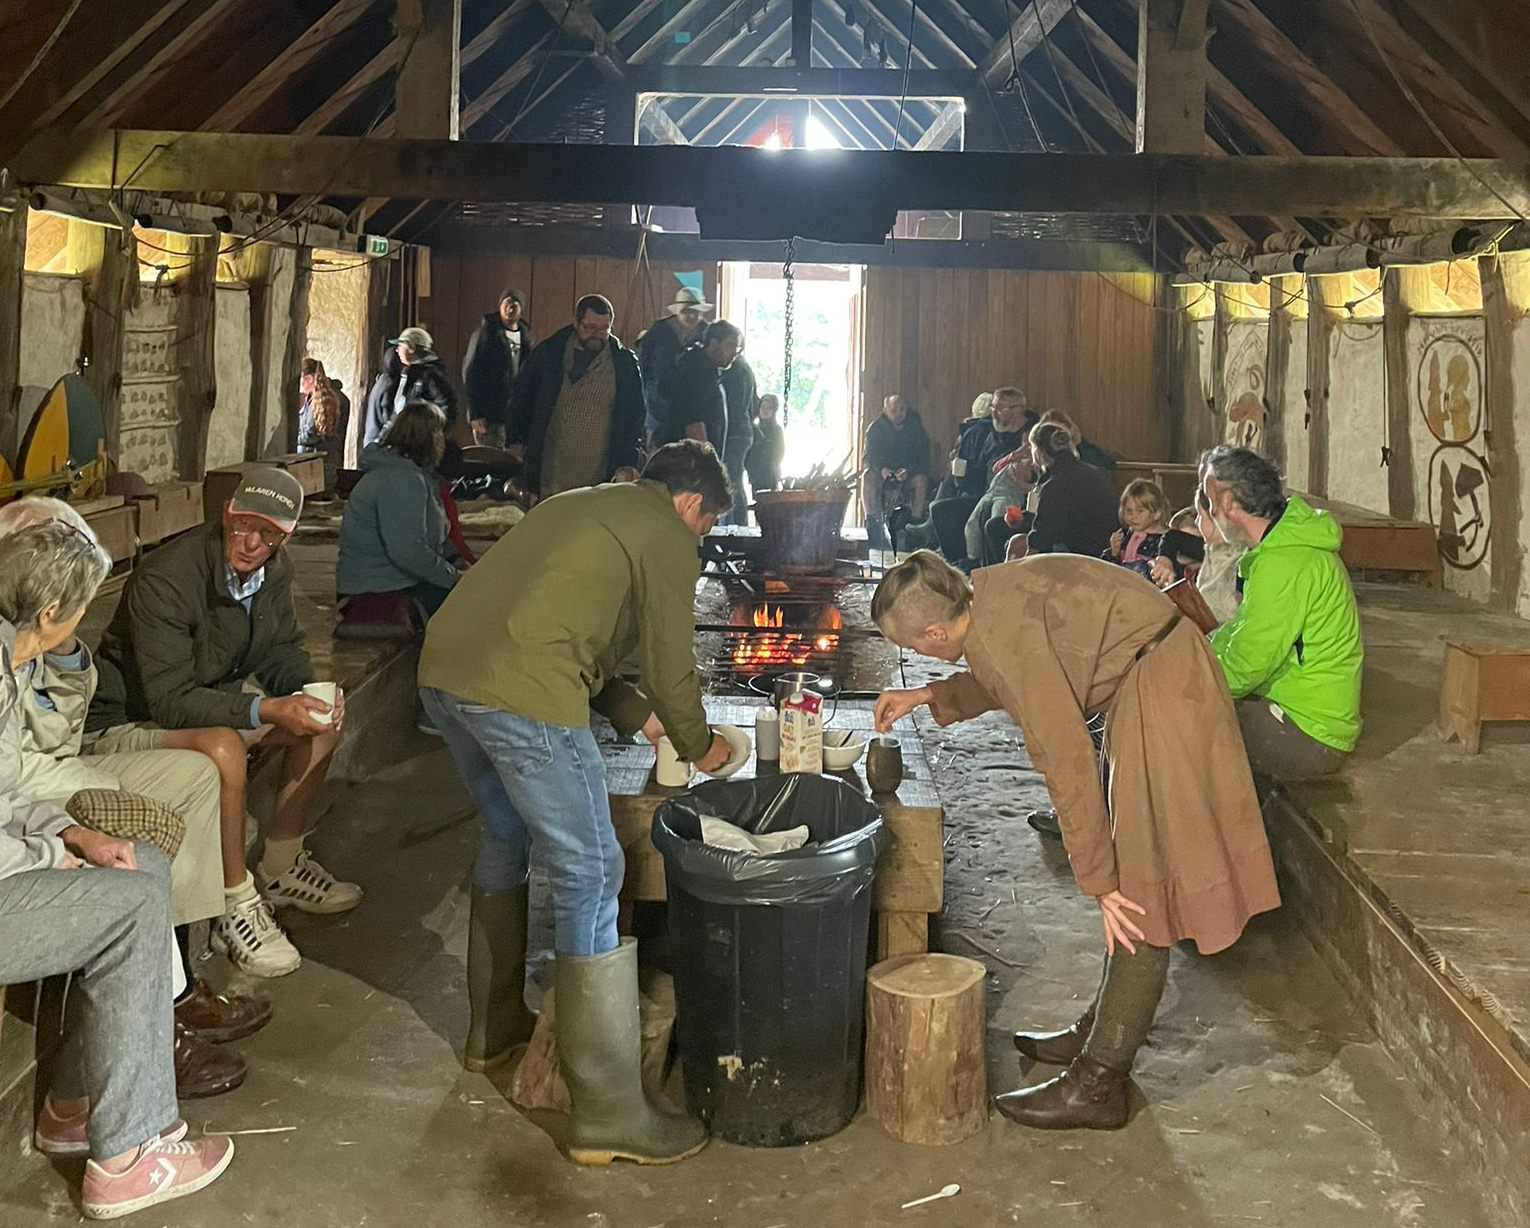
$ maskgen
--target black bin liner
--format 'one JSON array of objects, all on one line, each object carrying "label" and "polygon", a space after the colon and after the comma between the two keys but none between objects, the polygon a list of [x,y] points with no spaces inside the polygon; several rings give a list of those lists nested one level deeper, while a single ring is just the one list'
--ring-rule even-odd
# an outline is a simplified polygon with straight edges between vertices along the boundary
[{"label": "black bin liner", "polygon": [[[755,780],[707,782],[661,804],[655,811],[651,835],[665,862],[677,1012],[676,1027],[689,1111],[702,1118],[718,1136],[743,1146],[788,1146],[827,1137],[849,1124],[859,1101],[863,1040],[863,1010],[872,884],[877,859],[890,838],[875,807],[843,780],[792,772]],[[803,848],[765,857],[705,846],[701,838],[701,817],[721,819],[755,835],[808,826],[810,842]]]}]

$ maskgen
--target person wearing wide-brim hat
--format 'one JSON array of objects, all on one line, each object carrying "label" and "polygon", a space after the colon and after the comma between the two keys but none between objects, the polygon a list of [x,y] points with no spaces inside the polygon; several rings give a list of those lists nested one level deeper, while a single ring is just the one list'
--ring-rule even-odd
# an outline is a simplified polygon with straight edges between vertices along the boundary
[{"label": "person wearing wide-brim hat", "polygon": [[641,370],[647,411],[645,427],[650,437],[662,429],[667,408],[660,390],[660,381],[687,348],[700,339],[705,326],[705,315],[714,308],[700,293],[688,287],[680,287],[667,307],[665,315],[652,323],[637,341],[636,350]]}]

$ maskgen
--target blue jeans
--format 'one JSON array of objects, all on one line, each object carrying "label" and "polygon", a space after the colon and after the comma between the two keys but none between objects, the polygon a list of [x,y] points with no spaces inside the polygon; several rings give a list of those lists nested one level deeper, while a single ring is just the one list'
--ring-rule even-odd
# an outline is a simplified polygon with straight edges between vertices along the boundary
[{"label": "blue jeans", "polygon": [[600,954],[617,947],[617,899],[624,877],[625,860],[611,822],[603,761],[592,730],[545,723],[487,705],[473,703],[439,689],[423,687],[420,694],[426,711],[435,723],[481,813],[481,835],[472,878],[476,887],[491,890],[513,889],[526,881],[534,841],[539,864],[546,867],[554,898],[557,952],[577,956]]},{"label": "blue jeans", "polygon": [[[723,523],[734,525],[748,525],[748,501],[746,496],[744,480],[745,468],[744,462],[752,442],[751,430],[748,424],[730,424],[728,435],[725,442],[723,458],[733,491],[733,502],[731,510],[723,519]],[[735,443],[735,435],[740,439]]]}]

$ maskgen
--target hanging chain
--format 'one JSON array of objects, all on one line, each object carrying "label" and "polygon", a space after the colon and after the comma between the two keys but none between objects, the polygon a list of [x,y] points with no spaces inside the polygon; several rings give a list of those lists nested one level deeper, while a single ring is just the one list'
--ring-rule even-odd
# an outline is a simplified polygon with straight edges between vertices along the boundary
[{"label": "hanging chain", "polygon": [[785,282],[784,325],[785,338],[784,343],[783,390],[781,409],[781,419],[784,424],[788,420],[792,379],[794,328],[795,283],[793,266],[795,251],[795,237],[790,237],[786,242],[783,276]]}]

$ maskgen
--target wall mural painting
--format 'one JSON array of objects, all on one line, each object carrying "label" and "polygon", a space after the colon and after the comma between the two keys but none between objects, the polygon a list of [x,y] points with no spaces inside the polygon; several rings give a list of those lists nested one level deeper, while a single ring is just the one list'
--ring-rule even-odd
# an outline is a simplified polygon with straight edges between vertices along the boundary
[{"label": "wall mural painting", "polygon": [[1225,372],[1227,395],[1225,442],[1262,452],[1266,412],[1264,399],[1266,327],[1262,324],[1234,327]]},{"label": "wall mural painting", "polygon": [[[1428,321],[1418,341],[1419,351],[1416,363],[1416,394],[1421,415],[1431,434],[1440,442],[1460,444],[1473,440],[1482,428],[1482,365],[1483,343],[1480,320]],[[1452,331],[1438,331],[1442,326]]]},{"label": "wall mural painting", "polygon": [[1440,553],[1446,564],[1461,570],[1473,570],[1486,560],[1491,530],[1491,508],[1489,496],[1490,472],[1486,458],[1469,448],[1452,444],[1443,444],[1435,450],[1430,461],[1429,493],[1431,522],[1436,528]]}]

